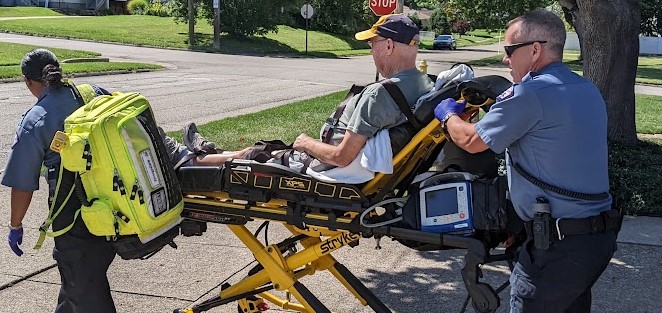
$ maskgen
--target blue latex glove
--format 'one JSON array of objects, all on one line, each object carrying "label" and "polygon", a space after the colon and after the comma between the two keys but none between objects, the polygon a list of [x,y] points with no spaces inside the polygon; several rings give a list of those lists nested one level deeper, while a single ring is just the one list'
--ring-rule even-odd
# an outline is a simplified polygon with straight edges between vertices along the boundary
[{"label": "blue latex glove", "polygon": [[441,121],[451,112],[457,114],[455,115],[460,115],[464,109],[466,105],[466,101],[463,100],[459,102],[452,98],[448,98],[443,100],[435,107],[434,112],[435,117]]},{"label": "blue latex glove", "polygon": [[23,227],[20,227],[15,229],[11,229],[8,235],[8,241],[9,245],[12,250],[17,256],[21,256],[23,253],[19,246],[20,245],[22,244],[23,234]]}]

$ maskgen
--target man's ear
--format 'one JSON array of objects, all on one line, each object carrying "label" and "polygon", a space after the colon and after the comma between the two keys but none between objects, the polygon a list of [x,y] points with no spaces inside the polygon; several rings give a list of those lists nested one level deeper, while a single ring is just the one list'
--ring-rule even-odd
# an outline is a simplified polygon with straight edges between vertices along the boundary
[{"label": "man's ear", "polygon": [[540,59],[542,55],[543,51],[542,43],[536,42],[534,44],[533,42],[532,57],[534,62]]},{"label": "man's ear", "polygon": [[395,46],[395,42],[391,39],[389,37],[386,41],[386,46],[387,44],[386,50],[386,54],[390,56],[391,55],[393,54]]}]

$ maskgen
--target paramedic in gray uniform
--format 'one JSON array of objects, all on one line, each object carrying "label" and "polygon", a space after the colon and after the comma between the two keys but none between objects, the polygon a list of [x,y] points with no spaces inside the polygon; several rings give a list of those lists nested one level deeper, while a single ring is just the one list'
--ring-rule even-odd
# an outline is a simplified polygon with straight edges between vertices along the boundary
[{"label": "paramedic in gray uniform", "polygon": [[435,115],[456,144],[472,154],[490,149],[497,153],[507,152],[508,172],[511,199],[519,216],[525,221],[528,238],[520,251],[518,261],[511,276],[511,312],[591,312],[591,288],[608,264],[616,248],[616,234],[621,222],[618,213],[611,209],[612,199],[609,194],[606,105],[599,91],[594,84],[572,72],[561,63],[566,34],[563,22],[552,11],[536,10],[508,22],[506,34],[504,63],[509,65],[514,85],[499,96],[484,118],[474,125],[465,122],[459,117],[465,105],[452,99],[443,100],[435,110]]},{"label": "paramedic in gray uniform", "polygon": [[[81,205],[77,197],[73,194],[65,204],[66,192],[59,192],[57,199],[53,199],[59,175],[62,175],[60,190],[69,191],[73,182],[73,173],[66,171],[60,172],[60,155],[49,148],[55,133],[63,129],[64,119],[80,106],[71,88],[63,84],[62,72],[56,56],[50,51],[43,49],[36,49],[27,53],[22,60],[21,67],[24,82],[29,90],[38,100],[23,116],[17,128],[2,180],[2,184],[11,188],[11,214],[9,228],[8,242],[13,252],[20,257],[23,253],[20,246],[23,236],[22,221],[31,202],[33,192],[39,188],[39,179],[42,163],[46,169],[46,177],[49,187],[49,206],[54,201],[56,210],[64,203],[63,209],[52,223],[53,230],[60,230],[76,221],[68,232],[55,238],[53,256],[57,263],[61,279],[61,286],[55,313],[116,313],[106,273],[108,268],[115,256],[114,247],[103,237],[91,235],[80,217],[75,217],[74,213]],[[108,93],[96,86],[97,94]]]}]

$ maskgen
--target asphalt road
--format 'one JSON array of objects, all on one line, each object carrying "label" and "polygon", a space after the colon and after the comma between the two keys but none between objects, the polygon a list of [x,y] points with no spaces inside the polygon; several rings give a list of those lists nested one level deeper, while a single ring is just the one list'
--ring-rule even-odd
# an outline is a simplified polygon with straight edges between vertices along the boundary
[{"label": "asphalt road", "polygon": [[[203,122],[258,110],[347,88],[353,83],[365,83],[374,79],[374,68],[370,56],[341,59],[322,59],[282,56],[272,57],[225,55],[113,45],[4,34],[0,34],[0,40],[55,47],[96,51],[113,59],[161,63],[169,69],[159,72],[78,78],[77,82],[93,82],[114,90],[138,90],[152,101],[158,123],[168,130],[177,129],[187,121]],[[253,259],[247,249],[222,225],[212,225],[203,237],[179,238],[177,251],[168,248],[147,261],[124,261],[117,258],[109,271],[113,295],[119,312],[170,312],[174,309],[189,305]],[[382,250],[374,250],[374,240],[363,240],[359,247],[342,249],[334,255],[352,271],[395,312],[458,312],[466,295],[459,271],[463,265],[464,251],[416,252],[389,240],[382,240]],[[660,312],[656,287],[660,285],[662,231],[658,220],[637,218],[630,220],[621,235],[619,250],[594,289],[594,312]],[[15,257],[5,243],[0,245],[0,306],[6,312],[48,312],[53,310],[59,286],[59,277],[51,256],[52,240],[47,240],[41,251],[30,250],[37,237],[37,229],[46,214],[44,184],[25,218],[26,234],[23,246],[26,253],[22,258]],[[4,165],[14,128],[20,116],[34,101],[21,83],[0,84],[0,167]],[[302,281],[334,312],[371,312],[369,308],[363,307],[326,273]],[[497,46],[468,50],[421,52],[419,59],[427,59],[432,74],[448,67],[450,63],[481,58],[495,53]],[[504,263],[484,267],[486,278],[496,287],[506,279],[508,271]],[[0,212],[9,212],[8,188],[0,188]],[[270,232],[270,242],[285,236],[282,228],[275,225]],[[508,76],[507,69],[478,69],[477,75],[497,73]],[[215,309],[210,312],[236,312],[236,307],[232,304]],[[0,214],[0,223],[7,225],[8,214]],[[244,275],[244,270],[229,281],[235,281]],[[500,297],[507,299],[507,290]],[[497,312],[506,312],[505,305]]]}]

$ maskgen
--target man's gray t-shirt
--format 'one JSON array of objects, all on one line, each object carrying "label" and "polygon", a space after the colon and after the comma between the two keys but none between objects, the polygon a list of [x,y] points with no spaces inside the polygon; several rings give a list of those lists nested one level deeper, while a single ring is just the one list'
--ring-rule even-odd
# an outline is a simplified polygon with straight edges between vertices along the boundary
[{"label": "man's gray t-shirt", "polygon": [[[383,86],[382,84],[376,83],[368,86],[359,94],[350,99],[343,113],[340,118],[333,135],[330,143],[337,146],[343,139],[345,131],[348,130],[371,138],[378,132],[383,129],[388,129],[403,123],[407,120],[393,99]],[[410,69],[398,73],[389,78],[401,91],[405,97],[409,106],[413,108],[418,98],[427,93],[434,87],[433,82],[424,74],[415,69]]]}]

